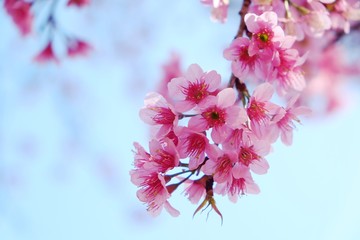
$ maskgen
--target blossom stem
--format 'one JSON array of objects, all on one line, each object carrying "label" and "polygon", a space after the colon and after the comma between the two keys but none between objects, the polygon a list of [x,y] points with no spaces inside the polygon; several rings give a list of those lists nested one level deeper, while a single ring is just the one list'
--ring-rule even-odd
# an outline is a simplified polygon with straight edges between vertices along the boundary
[{"label": "blossom stem", "polygon": [[180,113],[179,115],[178,113],[178,118],[181,119],[183,119],[185,117],[193,117],[197,115],[198,114],[184,114]]},{"label": "blossom stem", "polygon": [[288,1],[290,4],[292,6],[300,13],[304,15],[306,15],[310,13],[311,11],[307,8],[299,5],[289,0]]},{"label": "blossom stem", "polygon": [[245,83],[243,82],[238,78],[232,74],[230,80],[228,84],[228,87],[232,87],[231,88],[235,87],[239,95],[239,100],[240,98],[244,106],[246,106],[246,102],[249,100],[250,96],[249,92]]},{"label": "blossom stem", "polygon": [[192,170],[185,170],[183,171],[169,175],[166,175],[167,177],[172,178],[182,174],[188,173],[194,171]]},{"label": "blossom stem", "polygon": [[[238,92],[239,96],[244,106],[246,105],[246,98],[249,98],[250,96],[245,83],[243,82],[233,74],[232,74],[229,81],[228,86],[228,87],[232,88],[235,86]],[[235,39],[239,37],[242,37],[245,30],[248,36],[251,33],[248,33],[244,19],[246,14],[248,13],[248,10],[251,3],[251,0],[244,0],[240,12],[239,10],[240,19],[240,23],[236,36],[233,38]]]},{"label": "blossom stem", "polygon": [[237,34],[236,35],[234,38],[235,39],[242,36],[245,30],[247,31],[247,30],[244,19],[246,13],[248,13],[248,9],[251,3],[251,0],[244,0],[243,3],[241,10],[239,11],[240,19],[240,23]]}]

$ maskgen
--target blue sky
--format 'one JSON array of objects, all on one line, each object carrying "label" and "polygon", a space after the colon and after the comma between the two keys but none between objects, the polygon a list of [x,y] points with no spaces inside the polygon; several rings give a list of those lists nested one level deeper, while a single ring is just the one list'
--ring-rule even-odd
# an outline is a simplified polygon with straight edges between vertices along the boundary
[{"label": "blue sky", "polygon": [[[193,219],[192,214],[196,207],[186,200],[181,193],[175,193],[170,201],[182,214],[174,219],[165,212],[155,219],[146,214],[145,206],[136,199],[136,189],[129,181],[129,172],[133,159],[133,140],[147,146],[149,128],[138,119],[138,112],[146,92],[153,90],[161,75],[161,65],[169,58],[171,50],[181,53],[184,68],[193,63],[198,63],[205,70],[216,70],[222,75],[224,83],[229,75],[229,64],[222,56],[222,50],[232,40],[238,21],[235,3],[229,14],[229,21],[224,25],[212,23],[209,19],[209,10],[197,1],[94,1],[92,5],[82,10],[60,8],[57,14],[64,29],[80,36],[93,44],[94,50],[88,58],[64,59],[60,65],[39,65],[32,62],[32,57],[45,44],[40,35],[22,39],[4,11],[0,11],[0,130],[0,239],[8,240],[117,239],[217,239],[222,238],[295,240],[302,239],[330,240],[334,239],[354,240],[360,238],[360,187],[360,155],[358,145],[360,114],[359,103],[359,86],[355,85],[350,93],[352,104],[327,118],[305,119],[295,132],[293,146],[287,148],[278,142],[268,158],[270,165],[269,174],[254,177],[261,189],[260,195],[243,196],[236,205],[221,197],[217,198],[217,203],[224,216],[224,225],[213,211],[206,221],[206,211]],[[57,50],[61,53],[61,44],[57,44]]]}]

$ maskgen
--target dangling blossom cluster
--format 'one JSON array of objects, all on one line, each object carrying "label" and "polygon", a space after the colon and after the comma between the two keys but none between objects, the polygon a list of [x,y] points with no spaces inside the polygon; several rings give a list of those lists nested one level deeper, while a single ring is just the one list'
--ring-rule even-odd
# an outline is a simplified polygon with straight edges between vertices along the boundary
[{"label": "dangling blossom cluster", "polygon": [[180,213],[170,205],[169,200],[172,192],[182,184],[186,185],[185,192],[191,202],[196,203],[201,202],[195,213],[208,203],[220,216],[221,214],[215,203],[214,194],[226,195],[233,201],[243,194],[255,194],[259,192],[259,188],[252,178],[252,174],[265,174],[269,167],[266,157],[279,135],[284,143],[290,145],[295,122],[299,122],[298,116],[308,113],[308,109],[303,107],[294,107],[296,96],[289,102],[288,106],[282,107],[270,101],[274,93],[274,87],[269,83],[263,83],[257,86],[244,107],[240,102],[235,89],[230,87],[222,88],[220,75],[215,71],[204,72],[198,64],[191,64],[183,77],[173,78],[168,84],[168,96],[174,96],[171,103],[159,93],[153,92],[147,95],[144,102],[145,106],[140,111],[140,118],[155,129],[153,138],[149,141],[148,151],[138,143],[134,143],[135,151],[135,169],[131,171],[131,180],[139,188],[137,195],[141,201],[147,203],[149,212],[154,215],[158,214],[163,207],[174,217]]},{"label": "dangling blossom cluster", "polygon": [[[316,114],[330,113],[339,109],[346,103],[344,86],[347,82],[360,74],[360,64],[356,61],[352,62],[346,61],[346,47],[340,43],[342,39],[360,30],[360,1],[355,0],[244,0],[240,13],[242,20],[238,33],[234,41],[224,54],[225,58],[233,62],[232,67],[233,73],[238,77],[251,77],[247,75],[248,70],[252,75],[252,81],[258,79],[277,83],[276,88],[279,94],[284,95],[293,90],[300,91],[298,102],[311,106]],[[256,40],[251,37],[256,32],[262,32],[252,26],[254,21],[266,21],[268,23],[261,27],[276,30],[269,33],[285,34],[287,40],[281,43],[275,38],[272,43],[277,42],[274,50],[276,55],[275,62],[267,62],[264,69],[264,61],[269,61],[263,53],[255,54],[251,46],[249,57],[247,54],[248,44]],[[237,7],[238,1],[227,1],[226,7],[220,8],[222,1],[214,0],[212,1],[200,1],[206,5],[211,5],[214,9],[211,16],[222,23],[226,22],[226,17],[221,18],[216,16],[227,16],[228,7]],[[277,16],[277,25],[283,30],[273,29],[275,17],[262,14],[268,11],[273,11]],[[258,18],[250,17],[245,19],[245,14],[257,14]],[[263,33],[256,37],[265,40],[267,35]],[[320,101],[324,104],[320,106],[312,103]],[[221,10],[222,14],[213,14]],[[289,66],[291,71],[286,73]],[[248,36],[251,40],[243,36]]]},{"label": "dangling blossom cluster", "polygon": [[[257,194],[260,190],[253,178],[254,174],[261,175],[267,173],[270,165],[266,159],[274,144],[279,138],[284,145],[292,145],[293,131],[300,121],[299,117],[309,115],[311,110],[301,104],[310,84],[308,79],[313,77],[309,61],[318,69],[320,52],[332,45],[351,30],[360,19],[360,3],[352,0],[286,0],[282,1],[262,0],[244,0],[240,12],[241,22],[234,40],[223,52],[224,58],[231,62],[231,77],[225,88],[221,83],[221,76],[215,71],[205,71],[197,64],[191,64],[185,72],[180,70],[178,58],[173,58],[171,63],[165,67],[166,75],[160,85],[159,91],[147,94],[143,107],[140,111],[140,118],[152,127],[152,138],[146,147],[134,142],[134,168],[130,172],[132,183],[138,187],[137,196],[141,202],[145,203],[149,212],[156,217],[164,207],[173,216],[179,216],[179,211],[169,203],[171,195],[181,184],[184,188],[185,195],[191,203],[197,204],[194,214],[209,206],[222,218],[222,214],[215,201],[217,195],[226,196],[235,203],[239,197],[245,194]],[[222,22],[226,21],[229,1],[200,1],[212,7],[212,18]],[[282,104],[273,102],[275,93]],[[248,91],[251,84],[253,91]]]},{"label": "dangling blossom cluster", "polygon": [[[34,32],[35,18],[38,17],[34,14],[40,10],[40,9],[48,13],[41,25],[41,31],[45,32],[45,42],[44,46],[34,58],[35,61],[39,63],[53,62],[57,63],[59,62],[59,58],[54,48],[55,37],[64,40],[66,48],[65,53],[66,56],[71,57],[82,56],[87,55],[92,48],[87,42],[79,38],[66,33],[60,28],[60,24],[58,20],[55,16],[58,8],[59,2],[58,0],[53,0],[45,2],[40,0],[4,0],[4,8],[20,32],[22,36],[26,37],[27,36]],[[91,0],[67,0],[66,5],[68,7],[76,7],[80,8],[89,4]]]}]

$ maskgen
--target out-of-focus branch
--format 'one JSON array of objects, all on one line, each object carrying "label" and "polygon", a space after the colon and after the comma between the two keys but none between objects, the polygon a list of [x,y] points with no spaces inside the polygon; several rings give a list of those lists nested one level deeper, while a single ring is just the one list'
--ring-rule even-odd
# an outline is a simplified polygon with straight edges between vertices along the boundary
[{"label": "out-of-focus branch", "polygon": [[246,27],[244,19],[246,13],[248,13],[248,10],[251,3],[251,0],[244,0],[243,3],[241,10],[239,11],[240,19],[240,23],[237,34],[236,35],[234,38],[241,37],[246,29]]},{"label": "out-of-focus branch", "polygon": [[[333,39],[324,47],[324,51],[328,50],[328,49],[343,38],[344,37],[349,35],[344,32],[345,31],[337,31],[335,34]],[[355,31],[359,31],[360,29],[360,22],[359,22],[351,26],[350,33]]]}]

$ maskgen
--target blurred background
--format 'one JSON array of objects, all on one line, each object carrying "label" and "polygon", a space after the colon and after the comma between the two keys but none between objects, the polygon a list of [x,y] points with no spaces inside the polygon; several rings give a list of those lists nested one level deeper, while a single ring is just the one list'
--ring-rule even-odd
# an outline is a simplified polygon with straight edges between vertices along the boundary
[{"label": "blurred background", "polygon": [[[277,142],[268,158],[270,169],[268,174],[254,177],[261,189],[261,194],[244,196],[234,205],[227,198],[217,197],[217,204],[224,217],[223,226],[216,213],[211,211],[207,220],[207,211],[192,218],[196,206],[191,204],[180,191],[169,200],[182,214],[174,219],[165,211],[157,218],[151,217],[136,196],[136,187],[130,183],[129,171],[132,167],[134,140],[147,147],[149,128],[137,117],[146,93],[155,90],[163,76],[163,67],[175,52],[179,54],[183,71],[192,63],[198,63],[205,71],[216,70],[222,75],[224,84],[230,77],[230,64],[222,56],[222,51],[231,41],[236,32],[239,20],[237,12],[242,3],[234,1],[229,10],[229,20],[224,24],[210,22],[210,10],[198,1],[93,0],[90,5],[80,8],[68,8],[61,0],[55,14],[63,29],[80,37],[92,45],[93,50],[87,57],[73,58],[61,58],[59,63],[38,64],[32,59],[47,43],[38,31],[23,39],[2,7],[0,11],[0,240],[121,239],[217,239],[222,238],[296,240],[305,239],[328,240],[332,239],[353,240],[360,239],[360,163],[359,138],[360,132],[359,77],[345,86],[344,104],[332,114],[303,119],[294,135],[294,144],[289,148]],[[60,42],[54,49],[61,53]]]}]

